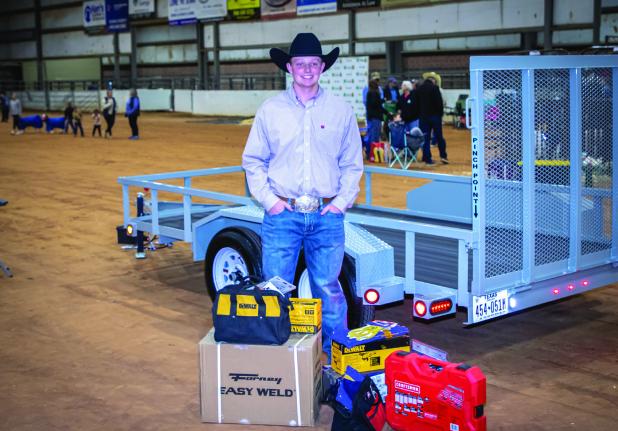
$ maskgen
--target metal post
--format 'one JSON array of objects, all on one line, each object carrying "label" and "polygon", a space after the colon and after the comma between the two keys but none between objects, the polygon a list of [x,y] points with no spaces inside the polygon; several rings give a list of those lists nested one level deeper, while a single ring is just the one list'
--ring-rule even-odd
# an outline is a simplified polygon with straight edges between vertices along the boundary
[{"label": "metal post", "polygon": [[36,42],[36,51],[37,73],[37,90],[40,90],[44,83],[44,64],[42,48],[41,15],[41,7],[40,0],[35,0],[34,4],[35,10],[35,28],[34,30]]},{"label": "metal post", "polygon": [[[473,242],[471,246],[473,250],[473,273],[472,294],[478,296],[484,294],[484,276],[486,258],[485,253],[485,199],[484,146],[484,123],[483,72],[476,70],[470,70],[470,77],[471,92],[470,96],[473,100],[472,118],[475,124],[470,125],[471,132],[472,178],[472,188]],[[472,303],[471,297],[468,304]]]},{"label": "metal post", "polygon": [[356,35],[356,21],[355,12],[353,9],[348,12],[348,52],[349,56],[356,56],[355,46],[356,42],[355,43]]},{"label": "metal post", "polygon": [[582,159],[581,155],[582,129],[581,68],[570,69],[570,123],[571,127],[570,132],[570,230],[569,240],[570,242],[568,268],[569,272],[574,272],[579,269],[581,262],[581,216],[582,184],[581,180],[582,170]]},{"label": "metal post", "polygon": [[552,0],[545,0],[544,5],[544,29],[543,33],[544,35],[544,49],[549,51],[552,47],[552,27],[553,23],[554,1]]},{"label": "metal post", "polygon": [[593,5],[593,45],[598,45],[601,43],[600,38],[601,14],[601,0],[594,0]]},{"label": "metal post", "polygon": [[522,232],[523,236],[522,247],[523,264],[522,277],[523,284],[530,284],[534,278],[535,256],[535,169],[535,132],[534,127],[535,123],[534,100],[534,69],[522,70],[522,118],[523,122],[522,139],[522,159],[523,163],[522,170],[522,199],[523,203],[522,214]]},{"label": "metal post", "polygon": [[[192,238],[191,223],[192,223],[191,216],[191,211],[192,197],[188,194],[183,194],[183,215],[184,237],[184,241],[188,242],[192,242]],[[184,187],[188,189],[191,188],[191,177],[184,177]]]},{"label": "metal post", "polygon": [[197,55],[198,77],[198,81],[201,86],[206,89],[205,77],[206,73],[207,63],[207,56],[205,59],[204,53],[205,49],[204,36],[204,29],[202,23],[198,21],[196,24],[196,35]]},{"label": "metal post", "polygon": [[612,198],[612,227],[611,234],[612,242],[611,255],[612,261],[618,261],[618,67],[613,67],[612,70],[612,131]]},{"label": "metal post", "polygon": [[131,31],[130,35],[131,39],[131,57],[130,55],[131,63],[131,85],[133,88],[137,88],[138,69],[137,62],[138,51],[137,44],[137,28],[132,25],[131,27]]},{"label": "metal post", "polygon": [[[143,231],[138,229],[136,233],[137,250],[135,256],[138,259],[142,259],[146,258],[144,247],[144,238]],[[142,217],[144,214],[144,195],[140,191],[137,195],[136,205],[137,213],[137,217]]]},{"label": "metal post", "polygon": [[371,205],[372,203],[372,193],[371,176],[371,172],[365,172],[365,200],[367,205]]},{"label": "metal post", "polygon": [[215,21],[213,28],[213,63],[214,68],[213,85],[213,89],[217,90],[220,89],[220,60],[219,56],[220,52],[219,27],[219,23]]},{"label": "metal post", "polygon": [[118,88],[120,81],[120,65],[119,40],[119,36],[118,32],[114,32],[113,37],[113,45],[114,67],[114,87]]}]

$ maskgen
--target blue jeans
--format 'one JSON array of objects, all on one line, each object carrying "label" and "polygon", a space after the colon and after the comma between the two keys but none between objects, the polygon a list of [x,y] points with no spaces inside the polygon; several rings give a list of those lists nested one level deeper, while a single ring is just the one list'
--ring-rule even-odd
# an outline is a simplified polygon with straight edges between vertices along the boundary
[{"label": "blue jeans", "polygon": [[261,231],[262,247],[262,271],[265,280],[277,275],[293,284],[300,248],[304,248],[305,261],[307,266],[312,294],[313,298],[320,298],[322,303],[322,331],[323,351],[330,357],[332,335],[335,330],[342,327],[347,328],[347,305],[344,294],[338,280],[344,255],[344,215],[329,212],[322,216],[319,211],[314,213],[302,213],[285,210],[282,213],[272,216],[265,212]]},{"label": "blue jeans", "polygon": [[425,136],[425,141],[423,147],[423,161],[427,162],[432,161],[430,145],[432,130],[437,142],[441,158],[447,159],[446,147],[446,143],[443,137],[442,130],[442,118],[438,115],[433,116],[423,117],[420,120],[420,127]]},{"label": "blue jeans", "polygon": [[378,119],[368,119],[367,122],[367,137],[366,148],[367,159],[370,160],[370,152],[371,142],[380,142],[381,126],[381,121]]}]

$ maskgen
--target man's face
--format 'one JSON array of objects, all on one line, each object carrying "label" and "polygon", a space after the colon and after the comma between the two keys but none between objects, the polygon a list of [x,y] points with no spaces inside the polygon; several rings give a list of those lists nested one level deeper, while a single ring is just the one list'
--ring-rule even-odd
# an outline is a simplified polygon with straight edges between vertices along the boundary
[{"label": "man's face", "polygon": [[325,66],[324,62],[317,56],[305,56],[303,57],[293,57],[287,65],[288,72],[292,75],[295,84],[300,87],[309,88],[313,87],[317,84]]}]

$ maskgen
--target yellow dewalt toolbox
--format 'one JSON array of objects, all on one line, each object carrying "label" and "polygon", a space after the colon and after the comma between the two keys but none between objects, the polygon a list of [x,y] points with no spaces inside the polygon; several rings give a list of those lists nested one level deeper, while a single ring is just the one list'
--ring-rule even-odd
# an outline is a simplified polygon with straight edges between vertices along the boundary
[{"label": "yellow dewalt toolbox", "polygon": [[290,311],[291,333],[304,333],[315,334],[319,332],[321,328],[322,317],[321,304],[321,300],[312,298],[289,298],[292,305]]},{"label": "yellow dewalt toolbox", "polygon": [[357,371],[362,373],[383,370],[385,360],[393,351],[410,351],[410,342],[408,328],[393,322],[375,320],[366,326],[348,331],[343,329],[336,331],[333,336],[331,353],[333,370],[340,374],[345,374],[347,366],[351,366]]}]

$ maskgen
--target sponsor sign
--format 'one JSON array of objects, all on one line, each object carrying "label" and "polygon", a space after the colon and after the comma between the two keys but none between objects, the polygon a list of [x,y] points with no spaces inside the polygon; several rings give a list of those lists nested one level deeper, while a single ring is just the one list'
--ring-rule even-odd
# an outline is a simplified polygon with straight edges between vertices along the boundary
[{"label": "sponsor sign", "polygon": [[194,23],[200,20],[213,20],[220,19],[226,16],[227,12],[226,0],[168,0],[168,20],[171,25],[178,25]]},{"label": "sponsor sign", "polygon": [[128,16],[129,7],[128,0],[106,0],[106,29],[110,32],[120,32],[128,30]]},{"label": "sponsor sign", "polygon": [[443,3],[451,0],[381,0],[382,7],[388,7],[411,6],[419,6],[423,5],[427,6],[436,3]]},{"label": "sponsor sign", "polygon": [[260,0],[227,0],[227,4],[228,14],[229,18],[233,20],[246,20],[250,19],[259,18],[260,14]]},{"label": "sponsor sign", "polygon": [[84,1],[83,6],[83,22],[86,29],[98,28],[99,27],[104,27],[106,23],[106,13],[105,0],[91,0],[89,1]]},{"label": "sponsor sign", "polygon": [[380,7],[380,0],[338,0],[338,7],[341,9],[361,8],[366,7]]},{"label": "sponsor sign", "polygon": [[148,16],[154,14],[155,10],[155,0],[129,0],[129,15],[134,16]]},{"label": "sponsor sign", "polygon": [[336,12],[337,10],[337,0],[297,0],[297,15],[305,15],[325,13]]},{"label": "sponsor sign", "polygon": [[296,0],[261,0],[261,17],[265,19],[276,18],[280,18],[294,16],[296,13]]}]

